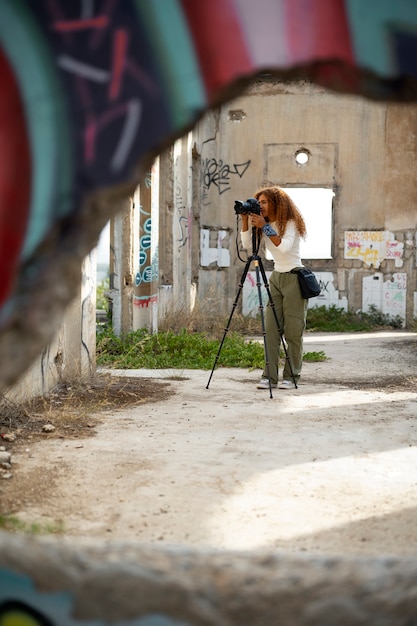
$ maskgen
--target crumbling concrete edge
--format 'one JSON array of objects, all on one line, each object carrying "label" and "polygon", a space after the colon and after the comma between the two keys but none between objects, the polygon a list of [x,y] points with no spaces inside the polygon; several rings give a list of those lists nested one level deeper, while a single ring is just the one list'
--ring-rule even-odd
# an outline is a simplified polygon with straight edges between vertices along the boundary
[{"label": "crumbling concrete edge", "polygon": [[[6,602],[20,602],[41,613],[54,626],[81,624],[88,620],[97,620],[94,624],[128,623],[143,626],[154,624],[182,626],[294,625],[389,626],[417,624],[417,559],[388,556],[377,558],[326,557],[259,552],[226,552],[186,549],[182,547],[161,547],[129,543],[98,544],[91,541],[45,538],[33,538],[0,532],[0,613]],[[57,597],[62,599],[61,609],[67,616],[58,619]]]}]

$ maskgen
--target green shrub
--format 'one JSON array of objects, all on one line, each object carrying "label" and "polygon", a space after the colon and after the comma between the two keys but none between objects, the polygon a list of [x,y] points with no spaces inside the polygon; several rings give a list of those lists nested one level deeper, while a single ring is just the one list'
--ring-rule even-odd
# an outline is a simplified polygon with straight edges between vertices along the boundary
[{"label": "green shrub", "polygon": [[371,305],[368,312],[358,311],[359,312],[346,311],[333,305],[329,307],[321,306],[308,309],[307,316],[307,330],[313,331],[342,332],[370,331],[387,327],[392,328],[401,328],[403,325],[403,320],[398,316],[393,318],[379,311],[375,306]]},{"label": "green shrub", "polygon": [[106,296],[106,292],[107,294],[109,290],[109,278],[106,279],[97,284],[96,291],[96,309],[101,310],[108,311],[109,307],[109,302]]}]

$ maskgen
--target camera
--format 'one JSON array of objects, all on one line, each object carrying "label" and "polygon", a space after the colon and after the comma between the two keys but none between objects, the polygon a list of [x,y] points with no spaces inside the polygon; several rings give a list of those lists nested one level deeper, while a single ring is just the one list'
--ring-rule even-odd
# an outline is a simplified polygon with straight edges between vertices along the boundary
[{"label": "camera", "polygon": [[252,213],[260,215],[260,205],[258,201],[254,198],[250,198],[245,201],[241,201],[237,200],[235,201],[234,208],[236,215],[243,214],[247,214]]}]

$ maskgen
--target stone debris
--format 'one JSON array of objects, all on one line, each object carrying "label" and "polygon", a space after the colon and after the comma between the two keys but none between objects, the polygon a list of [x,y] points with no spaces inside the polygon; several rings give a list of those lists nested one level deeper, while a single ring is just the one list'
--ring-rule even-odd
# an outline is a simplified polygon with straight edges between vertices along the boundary
[{"label": "stone debris", "polygon": [[12,466],[11,463],[12,458],[11,453],[8,452],[4,446],[0,446],[0,479],[8,479],[12,478],[12,474],[10,471]]},{"label": "stone debris", "polygon": [[11,454],[3,449],[0,449],[0,465],[5,464],[9,464],[11,461]]},{"label": "stone debris", "polygon": [[7,433],[1,435],[2,439],[7,442],[14,442],[16,439],[16,435],[13,433]]},{"label": "stone debris", "polygon": [[48,433],[54,432],[56,429],[56,428],[53,424],[49,423],[47,423],[42,427],[42,431]]}]

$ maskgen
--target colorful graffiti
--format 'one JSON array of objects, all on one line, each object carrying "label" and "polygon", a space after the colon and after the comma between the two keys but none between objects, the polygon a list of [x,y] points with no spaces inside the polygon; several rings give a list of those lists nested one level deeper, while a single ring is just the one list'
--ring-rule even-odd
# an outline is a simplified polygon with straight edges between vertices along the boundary
[{"label": "colorful graffiti", "polygon": [[[9,381],[29,365],[36,348],[38,354],[53,336],[76,289],[76,267],[94,246],[106,221],[117,209],[110,201],[99,212],[91,199],[97,191],[130,184],[132,191],[140,176],[139,164],[147,169],[153,155],[186,132],[208,107],[240,93],[249,79],[266,68],[291,78],[291,72],[331,89],[377,98],[407,100],[415,98],[409,82],[417,77],[417,38],[413,29],[417,24],[417,6],[414,1],[365,3],[354,0],[282,0],[251,3],[234,0],[169,0],[165,2],[98,0],[1,0],[0,5],[0,76],[2,84],[0,111],[0,259],[2,270],[0,285],[0,314],[1,334],[18,327],[35,348],[31,351],[22,346],[16,351],[25,355],[0,376]],[[246,161],[231,165],[209,159],[203,165],[206,188],[224,194],[232,176],[242,177],[250,163]],[[55,299],[57,311],[46,329],[39,333],[40,322]],[[57,298],[57,275],[67,277],[68,289]],[[7,354],[0,353],[0,361],[8,361]]]},{"label": "colorful graffiti", "polygon": [[394,234],[388,231],[345,231],[345,259],[358,259],[371,266],[378,268],[383,260],[387,260],[394,259],[396,267],[401,267],[403,263],[403,258],[404,244],[395,240]]},{"label": "colorful graffiti", "polygon": [[[138,181],[138,163],[145,167],[152,155],[185,132],[208,107],[241,92],[245,81],[266,68],[286,76],[303,77],[325,87],[375,98],[402,100],[417,99],[409,83],[417,78],[417,5],[415,0],[364,2],[356,0],[288,0],[245,2],[238,0],[167,0],[158,3],[146,0],[0,0],[0,77],[2,88],[0,103],[0,258],[2,273],[0,284],[0,320],[2,337],[13,330],[13,338],[0,344],[1,383],[20,374],[56,330],[58,321],[50,319],[51,295],[59,281],[73,279],[73,289],[61,290],[60,317],[74,294],[80,262],[92,248],[114,207],[110,203],[101,219],[90,196],[98,190]],[[0,624],[73,626],[79,623],[70,617],[71,599],[65,594],[41,594],[34,591],[31,579],[0,569]],[[239,176],[243,169],[224,169],[216,163],[214,172],[207,168],[209,185],[224,193],[231,172]],[[127,622],[131,626],[180,626],[180,622],[158,614]],[[382,256],[363,240],[366,245],[363,258],[376,266]],[[400,260],[399,247],[384,245],[384,257]],[[387,288],[387,300],[393,305],[402,289]],[[350,245],[345,252],[362,259],[357,245]],[[48,330],[40,330],[46,318]]]},{"label": "colorful graffiti", "polygon": [[404,321],[406,317],[406,303],[407,273],[394,273],[391,277],[384,281],[384,277],[382,273],[377,273],[363,279],[362,288],[362,298],[363,308],[366,312],[370,306],[374,306],[384,314],[394,318],[398,316]]},{"label": "colorful graffiti", "polygon": [[156,210],[154,206],[155,202],[154,195],[159,183],[159,167],[157,163],[154,163],[152,168],[145,178],[137,196],[140,203],[138,207],[139,219],[139,232],[137,236],[139,239],[139,248],[138,253],[137,268],[135,276],[135,292],[133,296],[133,305],[138,309],[147,309],[152,305],[158,303],[157,284],[159,272],[159,263],[157,238],[157,233],[153,232],[154,229],[152,219],[152,215]]},{"label": "colorful graffiti", "polygon": [[[321,292],[319,296],[309,300],[309,308],[324,306],[328,307],[335,306],[346,311],[348,310],[348,302],[346,296],[340,297],[339,292],[334,285],[334,276],[332,272],[315,272],[317,278],[320,284]],[[242,313],[245,315],[255,316],[259,311],[259,298],[256,280],[256,271],[249,271],[242,291]],[[261,283],[261,291],[262,305],[266,306],[268,299],[268,295],[265,287]],[[266,272],[268,280],[272,272]]]}]

